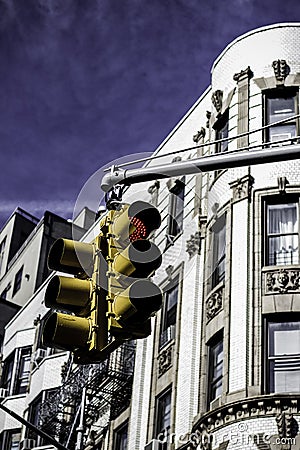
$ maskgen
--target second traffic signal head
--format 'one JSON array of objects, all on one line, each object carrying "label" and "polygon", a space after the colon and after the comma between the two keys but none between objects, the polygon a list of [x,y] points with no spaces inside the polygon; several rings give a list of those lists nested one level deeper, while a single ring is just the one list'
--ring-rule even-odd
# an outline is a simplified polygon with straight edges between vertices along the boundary
[{"label": "second traffic signal head", "polygon": [[158,210],[147,202],[137,201],[130,205],[123,205],[120,211],[111,211],[108,220],[108,298],[110,306],[110,315],[109,329],[112,334],[119,337],[126,336],[130,338],[147,337],[151,331],[150,317],[159,309],[162,303],[162,294],[160,288],[147,279],[161,265],[162,259],[161,253],[158,247],[147,239],[152,232],[160,226],[161,220]]}]

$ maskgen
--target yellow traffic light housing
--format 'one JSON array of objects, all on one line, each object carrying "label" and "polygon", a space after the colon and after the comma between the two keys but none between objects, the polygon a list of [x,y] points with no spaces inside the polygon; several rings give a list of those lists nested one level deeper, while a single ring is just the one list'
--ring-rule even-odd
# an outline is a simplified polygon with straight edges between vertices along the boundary
[{"label": "yellow traffic light housing", "polygon": [[156,245],[148,240],[151,233],[160,226],[161,221],[159,211],[148,203],[139,201],[131,204],[124,204],[117,210],[110,210],[100,223],[100,233],[92,243],[79,242],[67,239],[58,239],[51,247],[48,258],[49,268],[69,274],[69,276],[56,275],[50,280],[45,293],[45,306],[54,310],[46,322],[43,331],[43,341],[45,345],[73,351],[75,363],[91,363],[103,360],[126,339],[145,338],[151,333],[151,317],[162,305],[162,293],[159,287],[148,279],[161,264],[162,258],[160,251]]},{"label": "yellow traffic light housing", "polygon": [[159,228],[161,221],[160,215],[157,209],[148,203],[141,201],[137,201],[130,205],[124,204],[119,211],[110,211],[101,224],[108,241],[108,253],[107,257],[108,267],[108,328],[111,335],[118,339],[146,338],[151,332],[151,323],[150,318],[162,305],[162,294],[160,288],[147,278],[161,265],[162,259],[160,251],[155,244],[147,240],[151,232]]},{"label": "yellow traffic light housing", "polygon": [[45,345],[73,351],[77,363],[93,362],[99,360],[101,350],[107,346],[108,337],[107,332],[107,310],[106,291],[99,286],[99,278],[100,256],[103,238],[99,236],[91,243],[85,243],[64,239],[57,239],[49,251],[48,262],[49,268],[74,275],[74,277],[56,275],[50,280],[45,293],[45,306],[61,311],[52,313],[46,322],[43,331],[43,341]]}]

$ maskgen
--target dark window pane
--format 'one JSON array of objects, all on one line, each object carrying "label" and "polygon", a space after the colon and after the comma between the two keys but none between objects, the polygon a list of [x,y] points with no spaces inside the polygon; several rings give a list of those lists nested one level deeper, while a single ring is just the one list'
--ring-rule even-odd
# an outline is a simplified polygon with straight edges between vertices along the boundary
[{"label": "dark window pane", "polygon": [[19,356],[18,369],[16,382],[15,391],[16,394],[20,394],[25,393],[27,388],[29,379],[30,371],[31,349],[32,348],[23,348],[25,349],[21,349]]},{"label": "dark window pane", "polygon": [[171,289],[166,292],[165,295],[163,310],[162,315],[162,323],[160,341],[160,346],[164,345],[172,339],[174,338],[175,334],[175,329],[177,312],[178,294],[178,281],[175,286]]},{"label": "dark window pane", "polygon": [[223,340],[219,340],[215,345],[211,345],[209,349],[209,372],[208,381],[209,385],[208,389],[209,395],[209,403],[221,395],[222,391],[223,362]]},{"label": "dark window pane", "polygon": [[15,353],[14,353],[8,357],[4,362],[3,370],[1,380],[1,387],[7,390],[9,394],[12,382],[12,378],[14,362],[14,357]]},{"label": "dark window pane", "polygon": [[160,440],[167,439],[170,432],[171,422],[171,390],[169,390],[157,399],[156,410],[156,432],[154,437]]},{"label": "dark window pane", "polygon": [[13,294],[11,295],[15,295],[17,291],[21,288],[22,277],[23,271],[23,265],[20,270],[19,270],[15,276],[13,291]]},{"label": "dark window pane", "polygon": [[212,255],[211,260],[212,262],[210,282],[210,288],[212,289],[220,282],[225,278],[225,260],[226,238],[226,227],[225,216],[222,216],[217,222],[214,226],[212,230]]},{"label": "dark window pane", "polygon": [[[215,132],[216,132],[215,137],[216,140],[224,139],[228,138],[229,126],[229,110],[227,109],[214,126]],[[223,141],[216,144],[215,152],[218,153],[226,152],[228,149],[228,140]]]},{"label": "dark window pane", "polygon": [[128,430],[128,425],[127,423],[115,431],[114,442],[114,447],[113,445],[114,450],[127,450]]},{"label": "dark window pane", "polygon": [[181,233],[183,229],[184,202],[184,189],[185,187],[183,181],[181,180],[170,193],[169,208],[168,230],[167,234],[174,237]]}]

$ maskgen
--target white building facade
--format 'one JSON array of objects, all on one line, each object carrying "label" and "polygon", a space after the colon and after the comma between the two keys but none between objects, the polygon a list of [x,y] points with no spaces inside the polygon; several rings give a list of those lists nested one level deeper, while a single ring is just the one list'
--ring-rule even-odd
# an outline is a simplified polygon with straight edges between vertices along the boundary
[{"label": "white building facade", "polygon": [[[208,449],[212,450],[273,449],[298,449],[300,445],[299,431],[300,417],[300,283],[299,236],[300,162],[296,160],[203,173],[148,183],[128,188],[124,201],[146,200],[156,205],[162,215],[162,224],[155,234],[155,241],[163,255],[163,262],[153,278],[165,293],[163,306],[153,319],[152,335],[136,344],[134,372],[128,369],[126,383],[113,386],[110,379],[117,356],[110,358],[108,371],[93,384],[94,399],[98,396],[98,413],[88,423],[84,444],[85,450],[139,450]],[[213,64],[211,85],[157,150],[156,154],[166,156],[150,163],[171,162],[179,157],[184,160],[211,154],[246,149],[297,144],[299,137],[300,23],[275,25],[255,30],[237,39],[227,47]],[[27,390],[18,409],[31,418],[35,399],[47,397],[45,392],[59,387],[61,362],[67,360],[67,353],[45,354],[32,371]],[[43,283],[29,302],[7,326],[3,348],[5,371],[24,317],[43,316]],[[16,430],[21,432],[21,448],[37,448],[37,442],[1,413],[0,426],[6,450],[15,449],[9,436]],[[115,405],[121,389],[128,393],[122,407]],[[75,412],[64,408],[62,415],[67,415],[76,428]],[[35,345],[32,326],[25,345]],[[109,390],[106,408],[100,401]],[[4,401],[18,401],[14,396],[8,396]],[[103,366],[92,369],[101,373]],[[191,149],[175,154],[177,149]],[[93,232],[100,226],[96,221]],[[83,237],[87,242],[92,235]]]}]

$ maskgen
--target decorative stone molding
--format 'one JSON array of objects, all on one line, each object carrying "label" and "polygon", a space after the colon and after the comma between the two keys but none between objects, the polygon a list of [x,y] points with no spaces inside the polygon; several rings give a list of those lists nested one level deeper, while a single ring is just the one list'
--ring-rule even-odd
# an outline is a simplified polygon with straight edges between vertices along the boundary
[{"label": "decorative stone molding", "polygon": [[211,320],[219,313],[223,306],[224,292],[224,288],[223,284],[220,288],[215,291],[212,292],[206,300],[206,315],[207,323]]},{"label": "decorative stone molding", "polygon": [[265,286],[265,290],[264,294],[280,294],[300,292],[300,268],[292,269],[288,269],[286,268],[282,269],[272,269],[265,271],[264,269]]},{"label": "decorative stone molding", "polygon": [[251,195],[251,191],[254,183],[254,179],[251,175],[247,175],[230,183],[229,184],[229,185],[232,190],[232,202],[234,203],[244,199],[249,199]]},{"label": "decorative stone molding", "polygon": [[223,93],[224,92],[220,90],[216,90],[212,95],[212,102],[217,112],[220,113],[222,109]]},{"label": "decorative stone molding", "polygon": [[205,128],[201,127],[200,131],[196,131],[198,132],[194,135],[193,136],[193,141],[196,143],[198,143],[201,139],[205,137],[206,132]]},{"label": "decorative stone molding", "polygon": [[233,79],[238,83],[242,81],[251,79],[253,77],[253,73],[249,66],[246,69],[241,71],[241,72],[234,74]]},{"label": "decorative stone molding", "polygon": [[167,278],[169,282],[170,281],[173,279],[172,275],[173,277],[173,272],[174,266],[170,265],[166,267],[165,270],[167,274]]},{"label": "decorative stone molding", "polygon": [[158,377],[162,376],[164,374],[172,367],[173,359],[173,349],[174,345],[169,345],[167,348],[162,350],[158,356]]},{"label": "decorative stone molding", "polygon": [[209,128],[210,124],[211,115],[212,115],[210,111],[206,111],[206,116],[207,120],[206,124],[206,128]]},{"label": "decorative stone molding", "polygon": [[278,434],[282,441],[287,438],[294,438],[297,434],[297,423],[291,413],[284,411],[283,411],[278,414],[277,414],[275,418],[278,430]]},{"label": "decorative stone molding", "polygon": [[289,182],[285,176],[281,177],[279,177],[277,178],[278,188],[280,194],[284,194],[286,191],[286,187],[289,183]]},{"label": "decorative stone molding", "polygon": [[195,234],[190,236],[190,239],[186,241],[186,250],[189,255],[190,260],[195,254],[199,254],[200,253],[201,243],[201,236],[200,232],[196,232]]},{"label": "decorative stone molding", "polygon": [[290,68],[286,62],[286,60],[278,60],[280,59],[273,61],[272,65],[274,72],[275,77],[277,82],[277,85],[281,85],[284,84],[285,78],[289,75],[290,71]]},{"label": "decorative stone molding", "polygon": [[226,425],[246,419],[251,419],[261,417],[277,417],[284,412],[287,415],[300,414],[300,395],[295,394],[291,395],[281,395],[264,396],[252,397],[243,401],[234,402],[230,404],[227,404],[204,414],[193,426],[192,433],[201,433],[205,430],[206,433],[210,433],[215,431]]},{"label": "decorative stone molding", "polygon": [[150,187],[149,185],[148,192],[151,196],[151,202],[155,207],[157,204],[158,200],[158,196],[160,185],[160,183],[157,179]]}]

